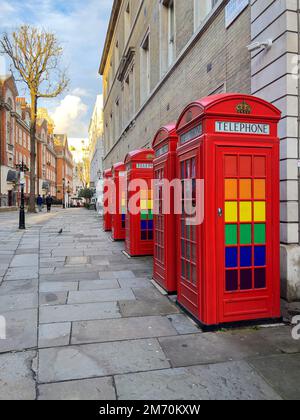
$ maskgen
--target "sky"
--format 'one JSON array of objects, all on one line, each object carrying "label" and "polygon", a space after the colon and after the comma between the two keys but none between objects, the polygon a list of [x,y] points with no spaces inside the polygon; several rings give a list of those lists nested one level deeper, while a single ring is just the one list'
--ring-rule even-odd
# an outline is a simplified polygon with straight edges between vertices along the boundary
[{"label": "sky", "polygon": [[[5,31],[9,31],[24,23],[42,27],[49,31],[54,32],[64,49],[64,66],[68,68],[68,74],[71,81],[67,91],[57,98],[44,101],[40,100],[39,105],[48,109],[50,114],[54,119],[57,133],[63,133],[74,139],[88,136],[88,128],[97,95],[102,93],[102,82],[98,72],[109,19],[111,11],[113,0],[0,0],[0,35]],[[25,96],[26,91],[23,85],[18,84],[19,96]],[[2,57],[2,66],[4,65]]]}]

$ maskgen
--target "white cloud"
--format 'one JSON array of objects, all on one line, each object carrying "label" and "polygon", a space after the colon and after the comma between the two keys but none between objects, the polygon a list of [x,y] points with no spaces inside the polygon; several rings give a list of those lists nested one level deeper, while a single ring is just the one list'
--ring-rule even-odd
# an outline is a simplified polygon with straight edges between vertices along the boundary
[{"label": "white cloud", "polygon": [[[0,30],[13,29],[21,23],[26,23],[42,27],[56,34],[64,49],[64,66],[68,67],[68,71],[71,81],[69,88],[69,96],[80,97],[84,103],[78,101],[76,106],[80,109],[81,116],[74,126],[74,120],[66,116],[68,112],[64,108],[64,118],[58,115],[57,110],[61,105],[58,100],[40,101],[39,106],[45,106],[56,115],[59,127],[65,127],[66,134],[76,137],[81,136],[87,137],[88,132],[89,120],[92,114],[96,96],[101,93],[101,85],[98,73],[101,56],[101,50],[104,43],[108,22],[113,0],[85,0],[84,5],[81,0],[25,0],[0,0]],[[81,107],[85,104],[89,107],[88,112]],[[73,122],[70,126],[60,120]]]},{"label": "white cloud", "polygon": [[72,95],[68,95],[63,99],[62,99],[56,109],[51,114],[55,124],[55,133],[66,133],[69,137],[73,137],[86,136],[86,124],[84,120],[88,111],[88,107],[82,100],[79,96]]}]

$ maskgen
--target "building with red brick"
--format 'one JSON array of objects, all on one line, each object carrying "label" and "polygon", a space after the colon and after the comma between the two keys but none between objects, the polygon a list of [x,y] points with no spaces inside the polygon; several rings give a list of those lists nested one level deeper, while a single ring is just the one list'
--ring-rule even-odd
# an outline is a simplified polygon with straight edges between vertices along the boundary
[{"label": "building with red brick", "polygon": [[69,149],[67,135],[54,135],[54,147],[56,154],[57,188],[57,199],[63,201],[67,206],[69,202],[73,192],[73,171],[74,167],[73,156]]}]

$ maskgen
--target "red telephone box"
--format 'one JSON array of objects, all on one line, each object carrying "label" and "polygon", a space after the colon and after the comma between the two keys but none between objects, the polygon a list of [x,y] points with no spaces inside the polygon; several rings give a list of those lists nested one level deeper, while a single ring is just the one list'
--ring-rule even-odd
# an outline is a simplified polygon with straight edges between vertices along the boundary
[{"label": "red telephone box", "polygon": [[[131,256],[153,255],[153,191],[152,187],[153,177],[153,166],[154,152],[150,149],[143,149],[129,153],[126,157],[125,162],[127,173],[127,180],[128,184],[127,197],[126,231],[125,248],[126,252]],[[144,186],[135,188],[132,181],[136,182],[139,180],[144,180]],[[135,211],[132,211],[132,204],[135,208]]]},{"label": "red telephone box", "polygon": [[112,168],[112,178],[115,184],[116,199],[116,213],[112,215],[112,239],[116,241],[121,240],[125,240],[125,227],[127,207],[126,198],[126,171],[124,163],[117,163]]},{"label": "red telephone box", "polygon": [[188,226],[185,211],[178,220],[178,303],[189,312],[205,327],[214,327],[244,321],[278,320],[280,316],[279,223],[279,152],[278,123],[282,114],[277,108],[259,98],[241,94],[221,94],[202,99],[187,106],[177,122],[177,132],[179,139],[177,154],[178,158],[177,173],[181,179],[192,179],[193,189],[198,178],[204,180],[204,222],[196,226]]},{"label": "red telephone box", "polygon": [[153,278],[158,283],[169,293],[177,292],[176,263],[176,217],[174,213],[174,192],[172,188],[170,191],[170,212],[165,213],[163,206],[164,202],[162,180],[173,181],[176,177],[176,152],[178,140],[175,124],[171,124],[160,129],[156,135],[152,144],[155,155],[154,164],[155,196],[155,200],[158,200],[154,217],[154,263]]},{"label": "red telephone box", "polygon": [[[103,206],[103,228],[105,232],[108,232],[112,230],[112,216],[110,212],[109,211],[109,200],[107,197],[104,201]],[[108,188],[107,182],[112,180],[112,172],[109,168],[108,170],[104,171],[104,194],[107,194]]]}]

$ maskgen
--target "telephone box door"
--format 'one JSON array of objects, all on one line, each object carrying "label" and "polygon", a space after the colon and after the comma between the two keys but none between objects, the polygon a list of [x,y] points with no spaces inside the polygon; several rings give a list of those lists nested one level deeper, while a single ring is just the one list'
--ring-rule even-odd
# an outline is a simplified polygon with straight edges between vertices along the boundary
[{"label": "telephone box door", "polygon": [[219,318],[221,323],[253,319],[261,319],[279,316],[279,273],[278,266],[279,254],[279,235],[277,231],[278,223],[278,199],[277,168],[272,164],[273,148],[240,148],[218,147],[217,156],[217,207],[216,211],[217,225],[217,248],[218,274]]}]

